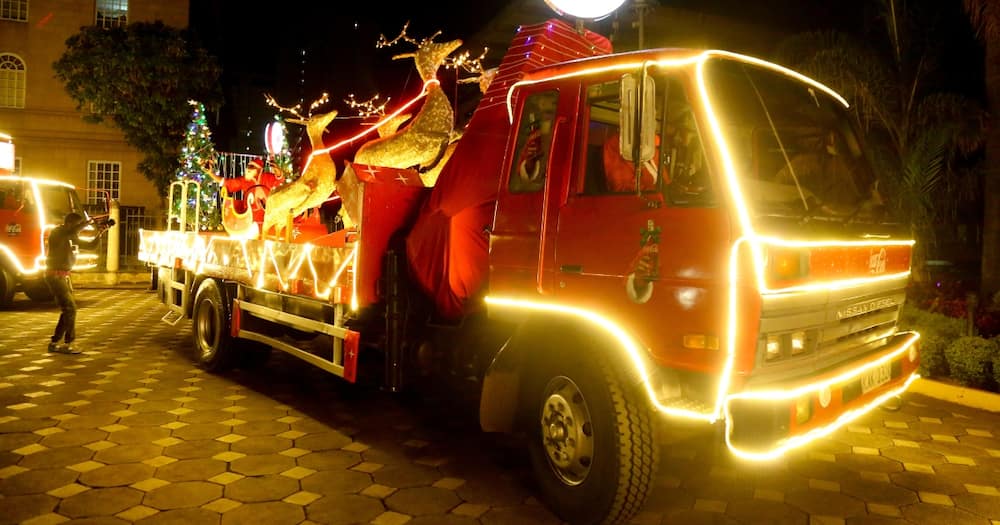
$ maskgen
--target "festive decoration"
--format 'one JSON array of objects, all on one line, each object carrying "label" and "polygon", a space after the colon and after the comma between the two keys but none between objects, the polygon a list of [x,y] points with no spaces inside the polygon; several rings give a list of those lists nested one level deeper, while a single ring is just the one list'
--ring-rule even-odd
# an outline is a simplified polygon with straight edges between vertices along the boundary
[{"label": "festive decoration", "polygon": [[217,155],[211,139],[211,133],[206,121],[204,105],[194,100],[187,101],[192,107],[192,118],[187,127],[179,158],[179,168],[176,174],[176,179],[194,181],[200,185],[200,191],[196,197],[192,194],[185,203],[180,199],[173,203],[175,207],[186,206],[190,209],[194,209],[194,198],[200,201],[200,215],[198,222],[202,230],[219,230],[222,224],[217,199],[220,187],[214,181],[208,171],[215,162]]},{"label": "festive decoration", "polygon": [[269,158],[270,163],[274,165],[282,175],[287,182],[296,177],[291,154],[287,139],[287,131],[284,119],[279,115],[275,115],[274,121],[270,122],[266,127],[265,134],[265,143]]},{"label": "festive decoration", "polygon": [[[418,42],[406,35],[407,22],[398,36],[390,41],[381,34],[377,44],[378,48],[391,46],[402,40],[418,47],[415,52],[396,55],[392,59],[413,58],[419,75],[425,83],[426,99],[417,115],[401,130],[394,134],[370,141],[357,150],[354,161],[359,164],[395,168],[408,168],[429,169],[442,160],[448,144],[453,138],[454,114],[450,102],[436,79],[437,70],[446,63],[449,55],[462,45],[462,40],[434,44],[433,40],[440,32]],[[463,64],[473,63],[463,60]]]},{"label": "festive decoration", "polygon": [[304,125],[314,151],[303,170],[302,175],[294,181],[275,190],[269,195],[261,233],[267,235],[273,226],[276,235],[286,228],[290,219],[326,201],[336,189],[336,167],[329,155],[314,153],[324,148],[323,135],[326,128],[337,115],[336,110],[313,117],[311,111],[329,100],[324,92],[322,97],[311,105],[306,117],[302,117],[296,105],[293,109],[276,106],[299,117],[288,122]]},{"label": "festive decoration", "polygon": [[351,108],[357,110],[361,118],[377,117],[379,118],[385,115],[385,108],[391,98],[387,98],[380,104],[376,105],[376,101],[381,97],[377,94],[368,100],[363,102],[358,102],[352,93],[343,101]]}]

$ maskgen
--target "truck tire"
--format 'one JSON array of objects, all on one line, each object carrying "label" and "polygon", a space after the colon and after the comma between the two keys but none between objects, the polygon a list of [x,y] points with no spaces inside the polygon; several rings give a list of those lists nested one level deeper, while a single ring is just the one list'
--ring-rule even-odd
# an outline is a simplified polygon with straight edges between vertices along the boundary
[{"label": "truck tire", "polygon": [[6,268],[0,265],[0,306],[8,306],[12,304],[16,286],[14,275]]},{"label": "truck tire", "polygon": [[220,284],[213,279],[206,279],[199,286],[195,296],[192,313],[192,323],[194,343],[198,365],[205,370],[212,372],[224,371],[233,365],[233,339],[230,332],[230,308]]},{"label": "truck tire", "polygon": [[532,409],[528,435],[531,464],[544,501],[561,518],[573,524],[622,524],[627,522],[646,502],[659,459],[659,451],[652,411],[639,388],[624,383],[619,374],[604,360],[597,361],[578,355],[544,364],[533,377]]}]

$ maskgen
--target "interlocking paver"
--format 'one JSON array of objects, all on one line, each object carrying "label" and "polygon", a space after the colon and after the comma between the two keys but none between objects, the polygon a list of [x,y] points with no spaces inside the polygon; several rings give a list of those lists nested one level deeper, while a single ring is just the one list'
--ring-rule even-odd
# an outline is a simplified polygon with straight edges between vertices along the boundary
[{"label": "interlocking paver", "polygon": [[62,500],[59,506],[59,513],[74,518],[90,516],[113,515],[137,505],[142,501],[143,493],[135,489],[124,487],[116,487],[112,488],[103,488],[88,490]]},{"label": "interlocking paver", "polygon": [[307,515],[311,520],[332,525],[368,522],[384,512],[385,508],[380,500],[356,495],[348,495],[337,497],[325,497],[307,506]]}]

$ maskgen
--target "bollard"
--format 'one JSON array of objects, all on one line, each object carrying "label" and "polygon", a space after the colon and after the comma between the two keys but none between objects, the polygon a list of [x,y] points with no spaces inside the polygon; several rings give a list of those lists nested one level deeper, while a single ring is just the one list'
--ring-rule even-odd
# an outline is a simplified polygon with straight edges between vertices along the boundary
[{"label": "bollard", "polygon": [[120,208],[118,200],[112,200],[110,207],[110,219],[115,220],[115,225],[111,227],[107,233],[107,246],[106,269],[108,273],[116,273],[119,269],[120,241],[119,237],[120,227]]}]

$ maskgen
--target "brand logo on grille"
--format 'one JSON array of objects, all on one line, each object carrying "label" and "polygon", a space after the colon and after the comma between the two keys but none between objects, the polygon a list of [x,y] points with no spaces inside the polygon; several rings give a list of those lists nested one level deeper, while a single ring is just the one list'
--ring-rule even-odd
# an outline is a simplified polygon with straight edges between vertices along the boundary
[{"label": "brand logo on grille", "polygon": [[837,314],[838,319],[842,319],[865,314],[870,312],[897,305],[893,298],[882,298],[852,305],[838,311]]},{"label": "brand logo on grille", "polygon": [[878,249],[871,249],[869,256],[869,271],[873,274],[880,274],[885,273],[887,260],[887,253],[885,248]]}]

